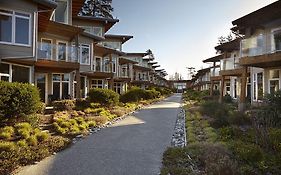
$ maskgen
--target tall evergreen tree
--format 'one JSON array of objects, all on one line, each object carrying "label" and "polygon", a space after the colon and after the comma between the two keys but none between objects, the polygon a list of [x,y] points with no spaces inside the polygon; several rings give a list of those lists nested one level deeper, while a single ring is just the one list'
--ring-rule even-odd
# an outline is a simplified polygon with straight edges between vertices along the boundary
[{"label": "tall evergreen tree", "polygon": [[112,16],[113,8],[111,5],[112,4],[112,0],[87,0],[83,6],[81,11],[80,14],[80,15],[85,16],[91,16],[98,17],[109,18],[113,19],[113,14]]}]

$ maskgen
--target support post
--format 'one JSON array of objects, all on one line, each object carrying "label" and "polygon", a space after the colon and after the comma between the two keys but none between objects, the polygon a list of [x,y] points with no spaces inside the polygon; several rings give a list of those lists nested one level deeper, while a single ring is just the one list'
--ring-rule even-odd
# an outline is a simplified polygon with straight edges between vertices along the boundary
[{"label": "support post", "polygon": [[221,79],[221,86],[220,95],[219,102],[222,103],[223,101],[224,92],[225,84],[225,76],[222,76]]},{"label": "support post", "polygon": [[212,79],[211,81],[210,94],[210,96],[213,96],[214,82]]},{"label": "support post", "polygon": [[246,100],[246,95],[247,79],[247,67],[245,67],[247,66],[243,67],[243,72],[241,78],[241,88],[240,97],[238,105],[238,109],[241,113],[242,112],[245,110]]}]

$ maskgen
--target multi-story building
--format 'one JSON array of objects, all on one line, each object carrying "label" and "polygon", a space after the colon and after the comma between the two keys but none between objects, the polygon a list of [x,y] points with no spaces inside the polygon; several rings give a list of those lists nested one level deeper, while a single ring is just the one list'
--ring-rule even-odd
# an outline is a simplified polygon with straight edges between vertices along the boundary
[{"label": "multi-story building", "polygon": [[76,98],[85,98],[90,88],[109,88],[114,90],[119,93],[124,93],[131,84],[141,84],[144,82],[145,88],[150,82],[151,78],[152,65],[148,64],[152,57],[145,58],[146,53],[138,54],[127,54],[122,51],[122,45],[133,36],[121,35],[110,35],[105,33],[120,20],[78,15],[84,3],[84,0],[42,0],[38,1],[30,0],[2,0],[0,3],[0,80],[14,82],[32,83],[39,88],[42,101],[48,103],[54,100]]},{"label": "multi-story building", "polygon": [[[223,59],[223,55],[221,54],[216,56],[203,60],[203,63],[211,63],[210,67],[210,94],[212,97],[214,90],[220,90],[221,85],[220,66],[220,60]],[[229,80],[229,77],[225,76],[224,78],[225,80]]]},{"label": "multi-story building", "polygon": [[210,68],[206,68],[198,70],[196,74],[193,77],[191,83],[192,81],[191,85],[191,89],[192,88],[195,90],[201,91],[205,90],[209,90],[210,88]]},{"label": "multi-story building", "polygon": [[243,66],[244,71],[244,75],[242,79],[241,88],[244,92],[241,96],[245,99],[245,94],[247,82],[246,79],[246,72],[250,66],[251,82],[251,93],[253,94],[251,98],[252,103],[256,103],[262,100],[263,95],[274,92],[280,89],[281,85],[281,42],[281,1],[276,1],[276,2],[244,16],[232,22],[234,26],[232,30],[244,36],[244,38],[241,42],[240,54],[241,58],[239,61],[240,66]]}]

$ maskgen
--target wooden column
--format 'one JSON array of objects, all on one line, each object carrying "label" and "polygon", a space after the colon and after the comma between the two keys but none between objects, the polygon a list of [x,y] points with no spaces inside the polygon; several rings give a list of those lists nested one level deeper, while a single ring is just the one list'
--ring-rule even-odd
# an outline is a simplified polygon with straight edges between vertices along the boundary
[{"label": "wooden column", "polygon": [[241,78],[241,88],[240,97],[238,105],[238,110],[241,111],[241,112],[245,110],[246,96],[247,80],[247,67],[243,67],[243,72]]},{"label": "wooden column", "polygon": [[219,102],[222,103],[223,101],[224,94],[225,80],[225,76],[222,76],[221,79],[221,84],[220,95]]},{"label": "wooden column", "polygon": [[75,92],[76,90],[76,95],[77,99],[80,99],[81,97],[81,80],[80,73],[79,69],[75,71],[76,75],[75,77],[76,79],[76,87]]},{"label": "wooden column", "polygon": [[214,82],[212,79],[211,81],[210,94],[210,96],[213,96]]},{"label": "wooden column", "polygon": [[[75,71],[75,76],[76,74],[75,79],[76,83],[76,87],[75,92],[76,90],[76,95],[77,99],[80,99],[81,97],[81,85],[80,72],[80,68],[76,70]],[[79,35],[76,35],[75,38],[75,45],[77,48],[76,56],[78,61],[79,61],[79,52],[78,54],[79,48],[78,50],[79,46]]]}]

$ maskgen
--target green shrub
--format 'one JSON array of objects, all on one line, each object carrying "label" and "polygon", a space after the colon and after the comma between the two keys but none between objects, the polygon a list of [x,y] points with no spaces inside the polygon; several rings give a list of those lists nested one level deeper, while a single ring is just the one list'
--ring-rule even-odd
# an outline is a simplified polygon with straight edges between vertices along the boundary
[{"label": "green shrub", "polygon": [[7,126],[5,127],[0,129],[0,139],[9,140],[14,136],[15,132],[14,128],[11,126]]},{"label": "green shrub", "polygon": [[24,123],[19,123],[15,125],[15,127],[17,130],[17,134],[22,138],[26,139],[30,137],[31,135],[31,133],[33,130],[32,126],[28,123],[26,122],[22,122]]},{"label": "green shrub", "polygon": [[230,147],[234,154],[238,159],[239,160],[245,161],[248,163],[252,163],[261,161],[263,158],[263,153],[261,149],[258,145],[251,143],[244,142],[239,140],[235,140],[237,141],[230,142]]},{"label": "green shrub", "polygon": [[30,84],[16,83],[17,82],[12,83],[3,81],[0,81],[0,120],[4,121],[10,119],[32,114],[38,112],[42,107],[40,100],[39,93],[38,89],[34,86]]},{"label": "green shrub", "polygon": [[95,127],[96,126],[96,122],[94,121],[89,121],[88,124],[89,127]]},{"label": "green shrub", "polygon": [[153,90],[148,90],[144,91],[146,92],[146,99],[153,99],[160,98],[161,97],[161,93],[160,92],[155,90],[156,89],[151,89]]},{"label": "green shrub", "polygon": [[148,93],[144,90],[138,87],[133,87],[125,93],[120,96],[120,101],[124,103],[133,102],[137,102],[141,100],[145,100],[148,99]]},{"label": "green shrub", "polygon": [[101,125],[106,123],[108,120],[107,116],[97,116],[93,118],[93,119],[97,125]]},{"label": "green shrub", "polygon": [[47,140],[49,138],[49,134],[46,132],[41,132],[43,131],[40,132],[35,135],[38,141],[41,142]]},{"label": "green shrub", "polygon": [[228,94],[226,94],[223,98],[223,102],[226,103],[233,103],[233,98]]},{"label": "green shrub", "polygon": [[61,101],[56,101],[52,102],[53,106],[55,111],[70,111],[74,109],[75,105],[75,101],[73,100],[59,100]]},{"label": "green shrub", "polygon": [[94,88],[90,89],[88,96],[90,97],[88,98],[89,102],[94,103],[99,103],[103,105],[111,106],[113,105],[117,105],[119,101],[119,94],[112,90],[108,89],[107,89]]},{"label": "green shrub", "polygon": [[75,109],[78,110],[82,110],[82,111],[90,106],[90,105],[89,101],[88,101],[84,99],[77,99],[75,102]]},{"label": "green shrub", "polygon": [[29,114],[31,115],[24,116],[23,120],[28,123],[33,127],[35,128],[39,126],[40,120],[40,115],[42,114]]},{"label": "green shrub", "polygon": [[270,128],[269,131],[269,138],[273,148],[275,151],[280,153],[281,151],[281,129],[279,128]]},{"label": "green shrub", "polygon": [[35,135],[32,135],[26,139],[27,144],[31,146],[36,146],[38,142],[38,141]]},{"label": "green shrub", "polygon": [[0,152],[3,151],[11,151],[15,149],[16,147],[17,146],[13,143],[15,142],[4,141],[0,141]]}]

